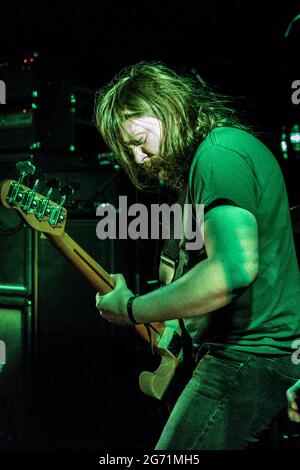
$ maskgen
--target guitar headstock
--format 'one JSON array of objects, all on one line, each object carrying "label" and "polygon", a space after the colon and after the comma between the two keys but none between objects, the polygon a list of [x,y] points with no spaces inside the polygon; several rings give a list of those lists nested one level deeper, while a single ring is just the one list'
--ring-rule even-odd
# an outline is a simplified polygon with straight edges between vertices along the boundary
[{"label": "guitar headstock", "polygon": [[39,181],[37,179],[31,189],[21,183],[29,171],[23,171],[18,181],[12,180],[5,180],[0,185],[0,196],[2,205],[6,208],[16,210],[28,225],[32,228],[43,233],[55,235],[59,236],[63,235],[67,217],[67,211],[63,206],[67,196],[62,196],[59,203],[54,202],[50,198],[52,191],[51,187],[45,197],[36,191]]}]

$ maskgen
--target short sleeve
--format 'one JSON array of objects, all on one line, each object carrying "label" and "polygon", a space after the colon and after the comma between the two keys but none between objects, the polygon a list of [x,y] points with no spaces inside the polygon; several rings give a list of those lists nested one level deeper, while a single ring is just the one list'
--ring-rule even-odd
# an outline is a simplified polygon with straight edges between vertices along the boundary
[{"label": "short sleeve", "polygon": [[216,205],[225,204],[231,204],[236,205],[249,211],[256,217],[260,191],[259,185],[254,170],[251,166],[246,157],[235,151],[220,145],[205,146],[204,151],[196,154],[191,170],[189,181],[190,191],[192,197],[193,203],[204,204],[204,208],[207,210]]}]

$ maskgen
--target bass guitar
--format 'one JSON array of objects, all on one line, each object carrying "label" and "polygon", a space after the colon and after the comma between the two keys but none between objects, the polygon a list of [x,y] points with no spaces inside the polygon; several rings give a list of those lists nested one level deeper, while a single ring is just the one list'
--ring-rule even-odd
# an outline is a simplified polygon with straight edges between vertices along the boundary
[{"label": "bass guitar", "polygon": [[[67,217],[67,209],[63,206],[67,197],[63,196],[58,204],[50,199],[52,187],[45,196],[36,191],[39,181],[35,181],[31,189],[22,183],[28,173],[26,169],[34,166],[29,162],[25,163],[19,180],[4,180],[0,185],[1,204],[6,208],[16,210],[28,226],[35,230],[44,234],[58,251],[69,260],[94,289],[103,295],[111,291],[114,287],[114,280],[82,247],[65,232]],[[154,351],[162,357],[159,367],[153,372],[145,371],[140,374],[139,385],[142,392],[157,399],[162,399],[172,380],[176,369],[182,358],[182,351],[180,345],[181,332],[177,320],[173,321],[150,323],[146,325],[134,325],[135,329],[146,341],[150,342]]]}]

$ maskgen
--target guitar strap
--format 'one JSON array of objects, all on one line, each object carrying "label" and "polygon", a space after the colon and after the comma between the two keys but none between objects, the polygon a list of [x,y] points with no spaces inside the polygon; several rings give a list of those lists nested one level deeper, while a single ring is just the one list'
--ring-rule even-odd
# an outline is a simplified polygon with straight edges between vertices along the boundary
[{"label": "guitar strap", "polygon": [[[182,318],[163,321],[163,333],[157,332],[157,345],[162,353],[162,360],[158,369],[153,373],[145,372],[140,375],[140,387],[147,395],[150,383],[152,392],[160,400],[167,390],[167,402],[169,410],[173,405],[190,377],[193,368],[191,359],[192,345],[191,338],[186,330]],[[178,277],[182,275],[184,265],[183,261],[185,256],[181,256],[180,245],[184,235],[183,225],[184,217],[184,204],[186,199],[187,189],[187,184],[179,196],[178,202],[181,207],[180,233],[175,233],[173,220],[170,216],[170,236],[165,242],[161,252],[159,270],[159,277],[162,287],[172,282]],[[153,353],[154,352],[150,328],[154,327],[150,324],[144,326],[146,326],[148,332],[150,345]],[[174,385],[170,386],[175,373],[176,371],[176,381]],[[174,219],[176,216],[176,212],[177,206],[174,212]]]},{"label": "guitar strap", "polygon": [[[175,237],[174,230],[174,221],[170,216],[170,238],[165,241],[160,257],[159,274],[159,280],[164,284],[169,284],[174,278],[178,265],[179,259],[180,243],[181,239]],[[187,183],[179,195],[178,203],[180,206],[183,215],[184,203],[186,198],[187,188]]]},{"label": "guitar strap", "polygon": [[[164,285],[168,284],[181,275],[183,270],[181,265],[179,267],[180,259],[180,245],[181,239],[175,237],[174,224],[174,220],[170,216],[170,238],[166,240],[162,249],[160,257],[159,272],[159,280]],[[189,356],[191,348],[190,342],[190,338],[185,328],[183,320],[179,319],[180,320],[171,320],[165,321],[165,328],[169,330],[169,334],[164,336],[169,336],[169,342],[167,347],[177,358],[182,350],[184,357]],[[182,217],[181,224],[182,229],[181,232],[183,237],[183,221],[184,205],[186,198],[188,185],[186,183],[178,198],[178,204],[180,205]]]}]

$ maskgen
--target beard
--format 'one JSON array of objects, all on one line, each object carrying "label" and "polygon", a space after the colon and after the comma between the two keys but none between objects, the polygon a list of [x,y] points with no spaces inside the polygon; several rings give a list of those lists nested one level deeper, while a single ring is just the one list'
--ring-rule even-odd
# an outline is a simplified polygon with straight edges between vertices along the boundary
[{"label": "beard", "polygon": [[152,179],[157,180],[165,179],[166,177],[165,173],[166,161],[160,156],[152,156],[144,162],[142,167],[144,172],[146,173],[146,175]]},{"label": "beard", "polygon": [[169,188],[177,192],[181,191],[183,186],[186,173],[186,164],[182,158],[174,158],[158,156],[153,156],[145,161],[142,166],[142,170],[145,175],[149,178],[157,182],[165,184]]}]

